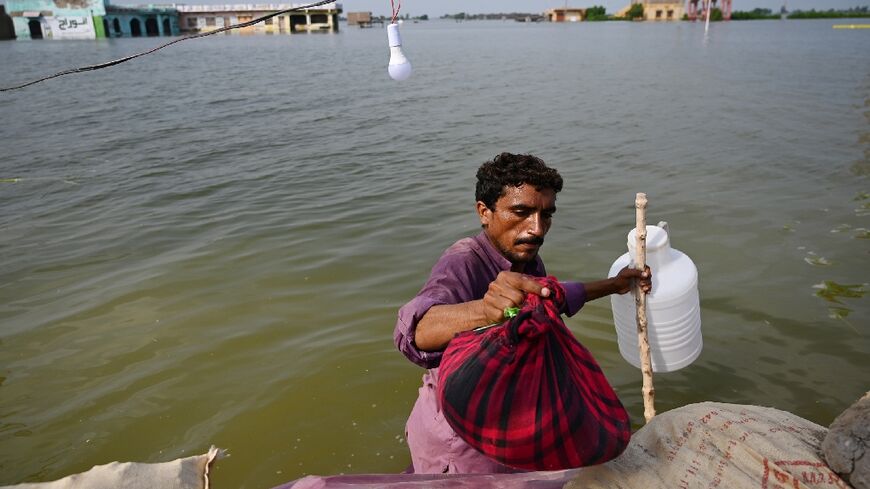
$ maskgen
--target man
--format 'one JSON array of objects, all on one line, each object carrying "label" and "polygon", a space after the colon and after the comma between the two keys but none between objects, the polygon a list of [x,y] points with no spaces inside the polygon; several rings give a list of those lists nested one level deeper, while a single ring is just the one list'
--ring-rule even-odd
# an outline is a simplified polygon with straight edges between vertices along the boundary
[{"label": "man", "polygon": [[[435,265],[426,284],[416,297],[400,309],[394,335],[397,348],[413,362],[427,369],[418,398],[406,425],[406,438],[411,451],[414,473],[502,473],[514,470],[489,459],[460,439],[445,421],[437,401],[438,369],[442,353],[451,339],[458,333],[505,320],[506,308],[521,306],[527,292],[547,297],[550,291],[530,277],[546,276],[544,265],[538,254],[556,211],[556,194],[561,191],[563,182],[559,173],[534,156],[503,153],[481,166],[477,172],[476,207],[483,231],[476,236],[460,240],[447,249]],[[614,293],[624,294],[630,290],[635,279],[640,279],[641,288],[647,293],[652,285],[648,267],[644,273],[626,267],[612,278],[587,283],[563,282],[566,293],[566,315],[572,316],[588,301]]]}]

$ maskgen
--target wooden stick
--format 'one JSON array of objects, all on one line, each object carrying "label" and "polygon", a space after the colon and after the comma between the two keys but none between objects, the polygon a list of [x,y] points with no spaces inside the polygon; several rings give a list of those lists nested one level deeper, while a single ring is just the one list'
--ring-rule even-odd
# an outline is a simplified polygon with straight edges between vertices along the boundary
[{"label": "wooden stick", "polygon": [[[643,386],[642,390],[644,403],[644,416],[647,423],[655,416],[654,400],[653,373],[651,365],[646,313],[646,294],[642,289],[638,279],[635,291],[638,340],[643,380]],[[636,200],[636,268],[642,271],[646,269],[646,218],[645,214],[647,203],[646,193],[637,193]]]}]

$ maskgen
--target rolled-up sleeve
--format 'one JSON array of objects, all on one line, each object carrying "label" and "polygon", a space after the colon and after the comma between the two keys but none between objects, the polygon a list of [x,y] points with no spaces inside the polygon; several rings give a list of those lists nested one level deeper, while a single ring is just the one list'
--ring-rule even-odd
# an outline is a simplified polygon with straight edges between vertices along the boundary
[{"label": "rolled-up sleeve", "polygon": [[479,272],[480,268],[473,253],[469,251],[466,242],[460,241],[445,252],[434,266],[428,280],[417,296],[400,309],[394,331],[394,341],[398,349],[410,360],[414,363],[428,369],[438,367],[443,351],[422,351],[415,345],[416,326],[432,306],[463,303],[483,296],[489,282]]},{"label": "rolled-up sleeve", "polygon": [[410,360],[416,364],[428,369],[438,367],[443,351],[436,351],[432,352],[420,350],[414,342],[417,324],[431,307],[445,303],[444,301],[423,295],[419,295],[400,308],[394,332],[394,341],[398,349]]},{"label": "rolled-up sleeve", "polygon": [[579,282],[560,282],[565,291],[566,297],[566,305],[565,314],[570,317],[577,313],[582,308],[586,301],[587,296],[584,284]]}]

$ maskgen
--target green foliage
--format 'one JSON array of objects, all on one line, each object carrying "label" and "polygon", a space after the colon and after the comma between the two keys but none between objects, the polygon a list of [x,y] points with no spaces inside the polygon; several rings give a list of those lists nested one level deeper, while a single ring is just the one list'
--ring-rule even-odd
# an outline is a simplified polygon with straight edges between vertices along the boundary
[{"label": "green foliage", "polygon": [[643,4],[637,3],[632,5],[627,13],[627,17],[633,19],[639,18],[643,18],[644,12]]},{"label": "green foliage", "polygon": [[815,295],[824,299],[830,302],[838,303],[842,304],[841,298],[861,298],[868,292],[864,284],[855,284],[851,285],[841,284],[826,279],[823,283],[812,286],[818,290]]},{"label": "green foliage", "polygon": [[607,17],[606,12],[606,8],[603,6],[593,6],[586,9],[586,20],[592,21],[605,20]]},{"label": "green foliage", "polygon": [[832,319],[845,319],[853,311],[847,308],[841,307],[829,307],[829,317]]},{"label": "green foliage", "polygon": [[[526,21],[539,22],[544,20],[542,15],[533,13],[512,12],[508,13],[484,13],[472,14],[464,12],[462,12],[455,14],[445,14],[440,17],[442,19],[451,19],[459,21],[464,20],[498,20],[502,21],[508,19],[512,19],[525,22]],[[428,16],[426,19],[421,18],[420,20],[428,20]]]},{"label": "green foliage", "polygon": [[419,16],[419,20],[429,20],[429,18],[427,14],[422,14],[424,15]]},{"label": "green foliage", "polygon": [[841,299],[846,298],[861,298],[868,292],[867,288],[867,284],[857,284],[849,285],[839,284],[832,281],[826,280],[822,283],[812,286],[818,290],[815,295],[831,303],[838,304],[828,306],[829,318],[842,321],[853,329],[856,333],[860,334],[857,328],[846,319],[852,311],[845,306]]},{"label": "green foliage", "polygon": [[846,10],[838,10],[830,9],[826,11],[816,11],[814,8],[809,11],[795,11],[788,15],[788,19],[806,19],[829,18],[870,18],[870,9],[866,7],[857,7]]},{"label": "green foliage", "polygon": [[723,19],[723,14],[720,8],[713,8],[710,13],[710,21],[716,22],[724,20]]},{"label": "green foliage", "polygon": [[804,257],[804,261],[809,264],[815,266],[828,266],[833,265],[831,261],[824,257],[816,256],[811,256]]},{"label": "green foliage", "polygon": [[731,20],[772,20],[781,18],[779,14],[774,14],[771,9],[756,8],[751,11],[733,11],[731,15]]},{"label": "green foliage", "polygon": [[858,330],[852,323],[847,320],[847,318],[852,311],[850,309],[842,307],[830,307],[828,310],[828,317],[832,319],[839,320],[843,322],[852,328],[856,333],[861,334]]}]

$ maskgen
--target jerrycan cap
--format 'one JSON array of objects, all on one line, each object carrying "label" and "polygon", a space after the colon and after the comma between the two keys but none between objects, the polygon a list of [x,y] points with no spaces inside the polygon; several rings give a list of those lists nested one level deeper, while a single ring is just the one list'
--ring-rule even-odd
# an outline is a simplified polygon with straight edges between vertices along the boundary
[{"label": "jerrycan cap", "polygon": [[[646,225],[647,231],[646,246],[647,252],[654,252],[669,246],[669,239],[668,232],[660,226]],[[634,252],[636,246],[637,232],[635,227],[628,233],[627,244],[630,251]]]}]

